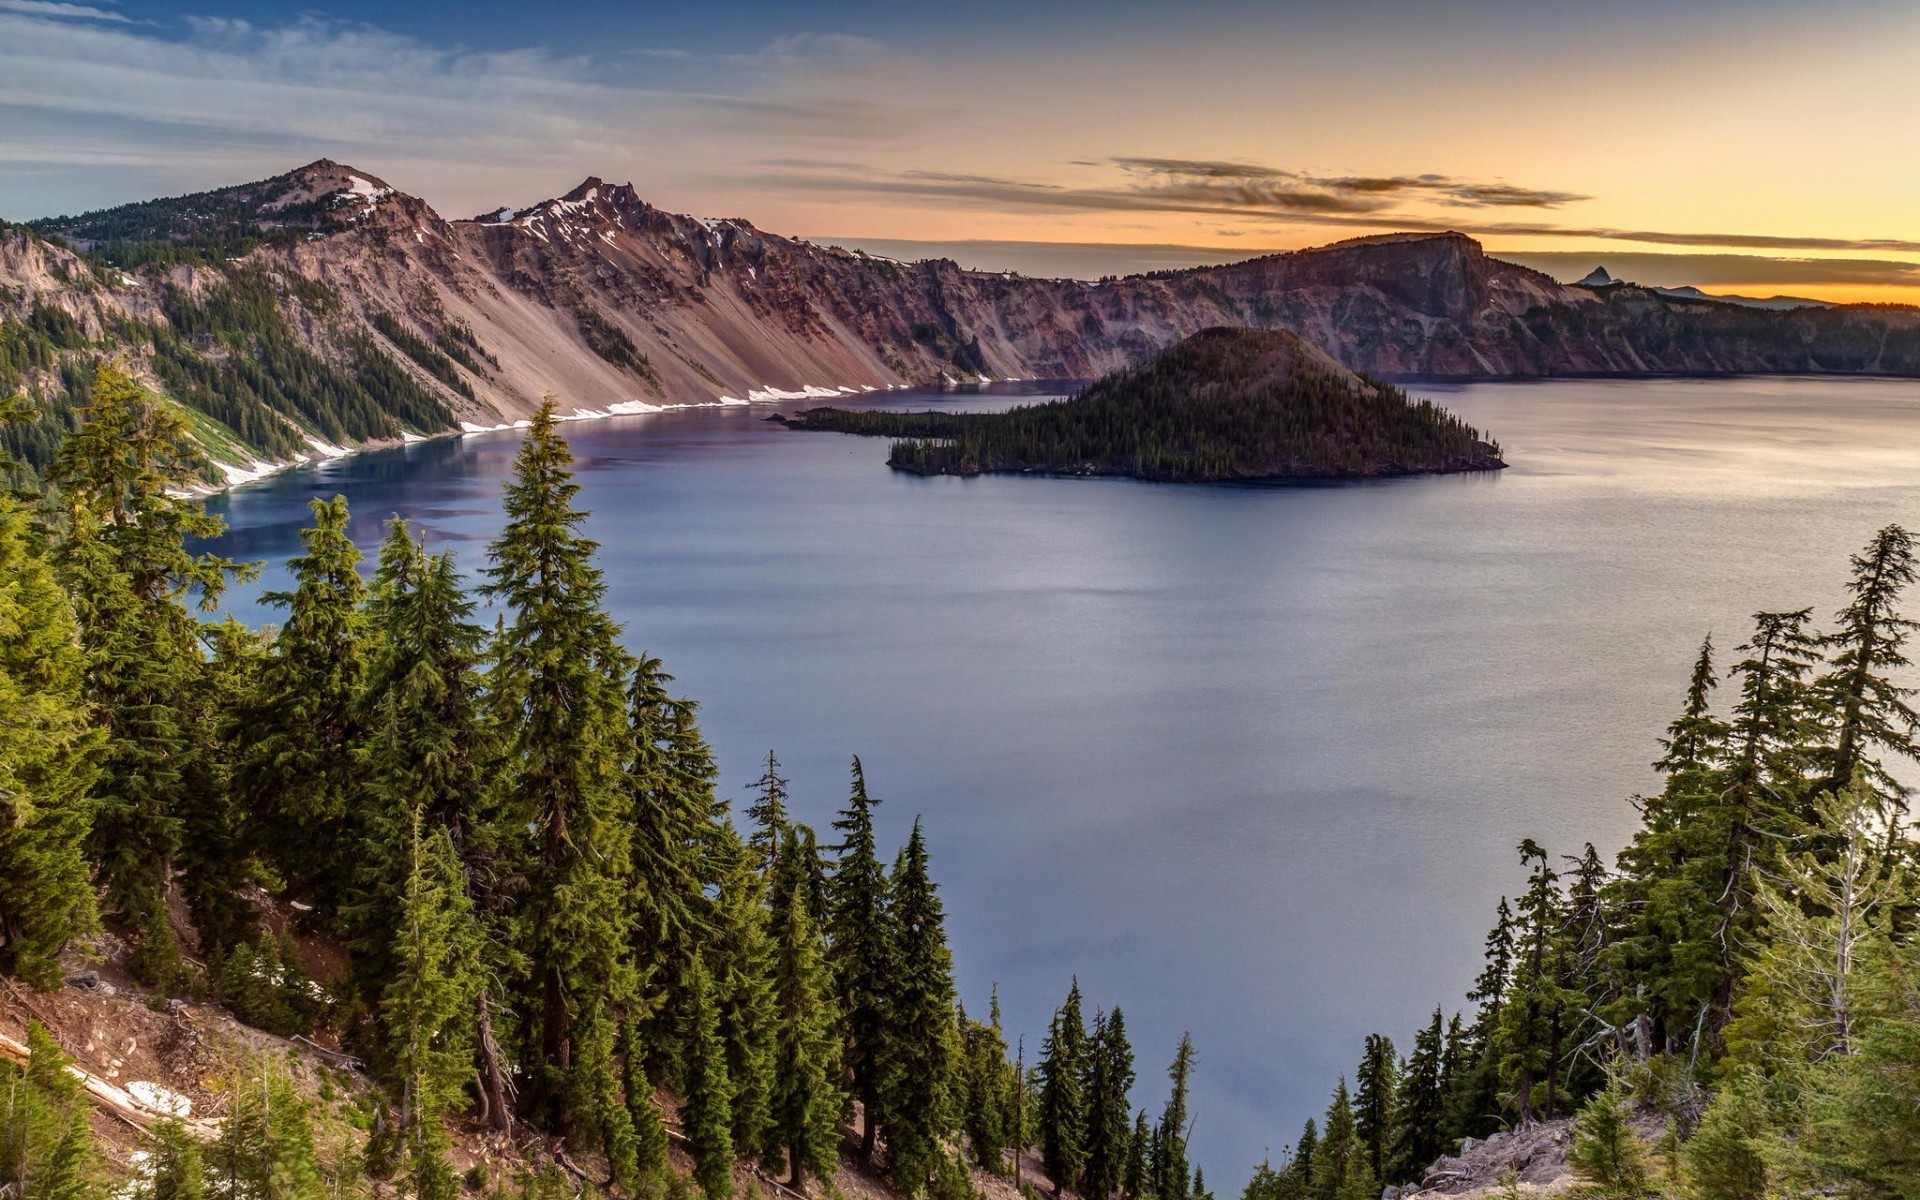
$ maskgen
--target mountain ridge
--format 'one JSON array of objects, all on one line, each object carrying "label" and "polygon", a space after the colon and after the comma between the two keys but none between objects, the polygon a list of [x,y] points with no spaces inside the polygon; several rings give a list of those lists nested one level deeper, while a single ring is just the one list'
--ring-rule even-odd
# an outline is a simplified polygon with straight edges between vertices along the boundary
[{"label": "mountain ridge", "polygon": [[[206,439],[230,477],[288,459],[287,438],[336,446],[514,422],[551,392],[581,416],[683,404],[1012,378],[1092,378],[1137,364],[1199,330],[1221,325],[1294,330],[1347,367],[1393,381],[1644,374],[1829,373],[1920,376],[1920,309],[1868,305],[1776,313],[1663,295],[1626,283],[1595,292],[1495,258],[1465,234],[1383,234],[1228,264],[1090,282],[968,270],[946,258],[903,263],[766,232],[745,221],[672,214],[595,175],[549,200],[451,221],[373,173],[327,159],[252,184],[39,221],[0,232],[0,317],[25,330],[40,310],[60,311],[84,331],[86,342],[0,360],[0,392],[27,391],[39,404],[44,442],[78,391],[61,369],[103,355],[174,391],[156,364],[185,307],[214,304],[233,319],[182,340],[169,373],[213,380],[187,404],[217,426]],[[287,394],[252,397],[241,384],[272,343],[291,382],[333,369],[355,404],[416,415],[339,424],[331,435]]]}]

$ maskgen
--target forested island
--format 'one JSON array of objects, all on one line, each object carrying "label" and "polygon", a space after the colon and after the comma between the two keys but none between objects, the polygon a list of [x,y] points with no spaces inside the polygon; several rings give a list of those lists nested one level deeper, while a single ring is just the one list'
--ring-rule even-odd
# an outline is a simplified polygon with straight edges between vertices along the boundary
[{"label": "forested island", "polygon": [[1199,332],[1139,367],[1109,374],[1067,399],[994,413],[906,412],[820,408],[773,419],[795,429],[895,437],[887,463],[896,469],[922,475],[1018,472],[1123,476],[1167,482],[1356,478],[1494,470],[1504,467],[1499,447],[1451,413],[1389,385],[1356,375],[1292,332],[1221,327]]}]

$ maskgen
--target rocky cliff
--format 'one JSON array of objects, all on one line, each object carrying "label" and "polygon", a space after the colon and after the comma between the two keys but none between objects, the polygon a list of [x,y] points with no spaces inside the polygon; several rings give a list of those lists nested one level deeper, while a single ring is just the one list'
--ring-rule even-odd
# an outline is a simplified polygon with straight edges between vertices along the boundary
[{"label": "rocky cliff", "polygon": [[[1091,377],[1138,363],[1200,329],[1223,325],[1294,329],[1348,367],[1397,380],[1657,373],[1833,372],[1920,376],[1920,309],[1862,306],[1772,312],[1665,296],[1631,286],[1577,287],[1493,258],[1464,235],[1386,235],[1222,266],[1089,283],[967,271],[947,260],[905,264],[765,233],[746,222],[671,215],[644,202],[631,187],[590,179],[560,198],[456,221],[365,172],[325,160],[256,184],[0,230],[0,314],[11,350],[0,356],[0,389],[34,393],[49,417],[73,390],[75,360],[108,353],[146,374],[212,422],[210,439],[231,468],[287,458],[288,439],[333,445],[516,420],[551,391],[567,409],[589,412],[1011,377]],[[36,322],[59,325],[64,313],[81,333],[23,349]],[[301,380],[328,380],[320,400]]]}]

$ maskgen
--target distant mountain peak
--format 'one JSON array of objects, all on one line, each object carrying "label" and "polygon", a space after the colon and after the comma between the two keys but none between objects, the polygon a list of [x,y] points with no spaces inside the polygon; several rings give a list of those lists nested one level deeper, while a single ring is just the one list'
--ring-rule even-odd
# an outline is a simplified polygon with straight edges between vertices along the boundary
[{"label": "distant mountain peak", "polygon": [[1595,288],[1610,287],[1622,282],[1611,275],[1603,265],[1598,265],[1589,274],[1574,282],[1573,286]]}]

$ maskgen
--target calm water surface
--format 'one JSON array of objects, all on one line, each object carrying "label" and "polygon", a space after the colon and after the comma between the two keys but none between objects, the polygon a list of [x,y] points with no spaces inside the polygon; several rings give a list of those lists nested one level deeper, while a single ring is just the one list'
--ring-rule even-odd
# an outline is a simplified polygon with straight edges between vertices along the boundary
[{"label": "calm water surface", "polygon": [[[918,479],[886,470],[884,441],[783,431],[759,407],[697,410],[568,425],[610,592],[632,648],[657,653],[702,708],[728,793],[740,796],[772,746],[794,780],[799,816],[823,828],[844,797],[848,757],[862,754],[889,841],[925,816],[966,1002],[980,1012],[997,980],[1011,1031],[1027,1031],[1029,1053],[1076,971],[1092,1005],[1124,1007],[1140,1063],[1137,1103],[1157,1113],[1174,1041],[1189,1028],[1198,1046],[1196,1155],[1224,1195],[1270,1147],[1277,1155],[1375,1030],[1403,1040],[1438,1001],[1458,1007],[1497,897],[1521,885],[1513,847],[1525,835],[1572,854],[1589,838],[1609,854],[1622,842],[1702,634],[1731,649],[1754,609],[1837,605],[1846,556],[1888,520],[1920,524],[1920,382],[1744,380],[1550,383],[1421,389],[1500,437],[1514,468],[1500,474],[1307,487],[1200,487],[1042,478]],[[226,552],[269,564],[235,611],[268,620],[251,596],[282,583],[309,497],[346,493],[360,544],[371,551],[389,513],[404,515],[478,571],[519,435],[502,433],[425,443],[296,471],[222,496]],[[1011,402],[1008,388],[937,401],[970,408]]]}]

